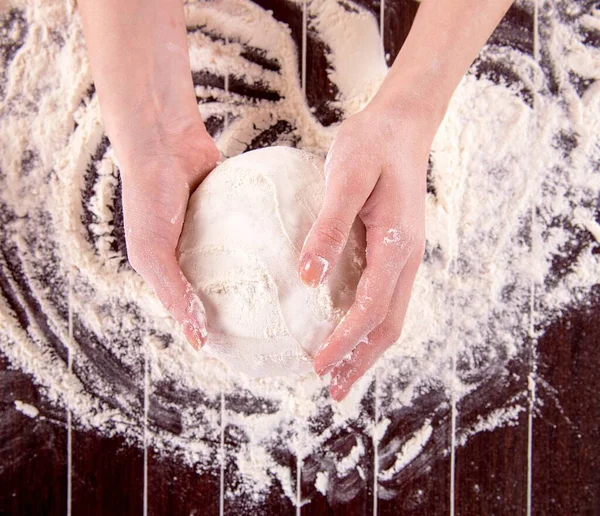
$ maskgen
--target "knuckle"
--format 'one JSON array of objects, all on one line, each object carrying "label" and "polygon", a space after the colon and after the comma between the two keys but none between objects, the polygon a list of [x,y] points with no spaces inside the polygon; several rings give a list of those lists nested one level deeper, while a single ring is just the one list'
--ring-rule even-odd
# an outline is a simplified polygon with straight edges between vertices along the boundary
[{"label": "knuckle", "polygon": [[368,176],[363,173],[361,169],[357,167],[356,163],[352,162],[345,156],[341,156],[337,153],[328,155],[325,173],[327,178],[326,199],[329,201],[337,204],[341,202],[355,204],[359,203],[360,199],[366,199],[367,195],[365,193],[368,183]]},{"label": "knuckle", "polygon": [[396,255],[404,257],[418,254],[421,258],[425,249],[425,240],[424,231],[420,231],[410,227],[402,226],[378,225],[376,228],[382,236],[383,245],[394,248]]},{"label": "knuckle", "polygon": [[358,200],[366,197],[365,192],[367,180],[365,176],[359,173],[355,165],[343,163],[338,166],[332,174],[332,179],[331,183],[332,189],[328,194],[337,197],[338,202],[346,202],[350,201],[354,204],[358,203]]},{"label": "knuckle", "polygon": [[340,250],[345,246],[349,229],[350,229],[348,225],[339,219],[333,218],[327,218],[315,228],[316,235],[319,240],[328,246],[336,250]]}]

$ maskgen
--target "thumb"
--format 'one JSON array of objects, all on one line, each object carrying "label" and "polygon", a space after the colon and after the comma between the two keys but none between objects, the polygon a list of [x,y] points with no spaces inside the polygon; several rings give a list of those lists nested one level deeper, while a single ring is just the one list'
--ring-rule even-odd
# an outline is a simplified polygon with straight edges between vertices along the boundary
[{"label": "thumb", "polygon": [[306,238],[301,255],[298,272],[301,279],[308,286],[315,287],[323,283],[337,262],[346,244],[351,228],[360,208],[354,208],[349,205],[343,206],[339,203],[328,202],[329,195],[324,206]]},{"label": "thumb", "polygon": [[196,350],[200,349],[205,343],[207,339],[207,331],[205,309],[199,297],[195,294],[191,285],[181,270],[174,253],[170,252],[163,252],[152,256],[140,262],[131,263],[135,269],[151,286],[165,308],[182,327],[187,340]]}]

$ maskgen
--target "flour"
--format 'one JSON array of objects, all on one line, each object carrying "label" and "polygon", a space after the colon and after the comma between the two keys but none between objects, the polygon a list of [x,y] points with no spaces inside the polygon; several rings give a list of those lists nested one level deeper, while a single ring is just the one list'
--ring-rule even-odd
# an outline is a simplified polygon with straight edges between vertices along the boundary
[{"label": "flour", "polygon": [[[78,16],[70,3],[14,1],[14,11],[1,13],[0,108],[0,281],[0,345],[12,365],[32,375],[49,401],[71,410],[75,425],[141,444],[146,421],[148,444],[164,454],[176,455],[200,472],[214,471],[222,419],[232,437],[223,454],[237,466],[228,496],[260,501],[276,484],[295,502],[298,494],[290,463],[280,457],[296,456],[306,464],[302,497],[308,499],[317,488],[333,500],[348,500],[358,492],[371,456],[366,453],[354,460],[351,446],[341,453],[334,444],[350,433],[373,435],[390,461],[380,473],[387,479],[415,466],[430,450],[439,421],[448,410],[451,392],[457,404],[492,380],[509,379],[508,364],[523,357],[525,347],[568,307],[586,304],[600,274],[597,234],[600,185],[598,136],[600,129],[600,50],[585,42],[585,30],[599,26],[599,10],[584,12],[579,4],[541,3],[539,26],[542,61],[527,51],[491,44],[482,51],[479,64],[500,64],[511,72],[504,81],[479,72],[476,64],[458,87],[432,148],[431,187],[426,199],[427,249],[415,283],[402,337],[377,365],[378,422],[364,408],[373,405],[372,370],[340,405],[329,402],[325,381],[313,376],[254,379],[231,371],[215,359],[192,350],[146,284],[125,262],[118,169],[109,143],[104,137],[97,97],[93,90]],[[317,111],[305,101],[299,78],[299,55],[288,27],[254,4],[241,0],[223,0],[207,3],[186,2],[190,53],[201,113],[214,124],[218,146],[228,157],[241,153],[266,129],[279,124],[276,143],[292,145],[324,157],[338,126],[320,124]],[[365,105],[385,72],[385,60],[374,17],[357,4],[348,9],[327,0],[309,2],[311,30],[329,46],[330,79],[339,92],[328,107],[349,114]],[[485,396],[475,408],[482,420],[457,431],[460,445],[474,433],[513,423],[525,402],[507,393],[488,408]],[[386,444],[394,416],[404,410],[413,410],[420,416],[419,433],[406,435],[406,447]],[[150,411],[144,420],[144,364],[148,364]],[[361,27],[361,44],[349,46],[345,26]],[[359,480],[342,484],[337,469],[341,463],[346,479]],[[533,14],[533,4],[523,3],[524,12]],[[255,93],[259,82],[269,95]],[[69,334],[69,302],[74,334]],[[204,81],[203,70],[217,77]],[[221,394],[225,400],[225,414],[220,411]],[[386,487],[385,496],[393,496],[393,487]],[[69,356],[73,362],[73,374],[68,373]]]},{"label": "flour", "polygon": [[39,410],[34,406],[16,399],[14,403],[16,410],[27,416],[31,418],[36,418],[39,414]]},{"label": "flour", "polygon": [[384,481],[393,479],[396,474],[403,469],[420,454],[430,438],[432,434],[432,430],[431,421],[426,421],[424,425],[411,437],[401,446],[400,450],[396,453],[396,457],[393,466],[379,473],[379,479]]},{"label": "flour", "polygon": [[500,409],[495,409],[485,416],[479,416],[474,424],[469,427],[462,429],[457,436],[457,445],[464,446],[470,437],[481,432],[490,431],[502,426],[512,426],[518,424],[518,418],[520,414],[526,410],[523,406],[518,405]]},{"label": "flour", "polygon": [[364,456],[365,452],[365,448],[361,439],[357,439],[356,443],[351,449],[348,455],[338,462],[337,467],[337,474],[340,476],[345,476],[350,471],[359,467],[359,463],[360,459]]},{"label": "flour", "polygon": [[315,487],[317,491],[324,495],[328,494],[327,493],[328,481],[328,474],[325,472],[318,472],[316,478],[315,483]]}]

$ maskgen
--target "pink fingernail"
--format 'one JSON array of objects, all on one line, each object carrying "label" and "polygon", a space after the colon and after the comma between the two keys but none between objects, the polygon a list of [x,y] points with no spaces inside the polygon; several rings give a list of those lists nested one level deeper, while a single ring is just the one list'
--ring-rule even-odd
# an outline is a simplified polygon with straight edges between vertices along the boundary
[{"label": "pink fingernail", "polygon": [[201,326],[188,321],[183,322],[183,328],[186,338],[191,345],[194,349],[198,350],[203,347],[207,340],[207,331],[205,326]]},{"label": "pink fingernail", "polygon": [[188,304],[187,313],[189,314],[189,318],[184,322],[184,326],[188,326],[189,330],[186,336],[194,348],[198,350],[205,344],[208,336],[206,315],[204,307],[200,299],[193,291],[191,285],[188,284],[188,289],[187,293],[188,299]]},{"label": "pink fingernail", "polygon": [[318,255],[308,254],[302,258],[300,268],[300,277],[305,284],[312,287],[316,287],[323,283],[329,270],[329,262],[324,258]]}]

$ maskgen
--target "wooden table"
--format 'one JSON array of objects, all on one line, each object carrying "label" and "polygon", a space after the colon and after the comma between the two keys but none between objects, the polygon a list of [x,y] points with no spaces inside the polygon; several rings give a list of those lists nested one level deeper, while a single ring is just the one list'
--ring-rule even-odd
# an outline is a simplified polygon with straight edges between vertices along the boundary
[{"label": "wooden table", "polygon": [[[533,515],[600,515],[600,321],[600,284],[593,287],[588,306],[569,310],[561,319],[553,323],[535,343],[535,354],[526,354],[510,365],[513,375],[510,383],[500,379],[461,401],[458,418],[476,417],[478,404],[483,399],[492,399],[499,388],[521,397],[527,410],[520,412],[518,424],[477,434],[456,450],[454,471],[448,454],[430,452],[429,447],[447,451],[450,443],[450,411],[436,415],[435,436],[417,461],[394,481],[395,496],[377,501],[377,515],[448,514],[453,502],[455,515],[508,515],[527,514],[529,493]],[[0,514],[65,514],[67,509],[67,445],[66,412],[49,403],[29,376],[12,368],[0,353]],[[142,514],[143,508],[144,461],[142,449],[126,444],[122,438],[108,438],[73,428],[72,514]],[[201,476],[178,460],[149,451],[147,479],[149,514],[185,514],[206,515],[219,513],[219,470]],[[326,103],[336,94],[326,75],[327,64],[321,43],[309,34],[307,55],[310,71],[307,84],[307,98],[323,125],[338,121],[340,115]],[[331,506],[326,498],[306,486],[310,502],[301,508],[301,515],[361,515],[373,513],[373,449],[367,451],[361,464],[367,475],[352,501]],[[533,55],[534,6],[513,6],[490,40],[493,44],[511,46]],[[384,12],[385,46],[391,62],[404,41],[419,5],[408,0],[386,0]],[[226,500],[225,514],[296,514],[296,507],[276,488],[265,500],[250,510],[244,500]],[[287,22],[297,43],[301,38],[302,14],[298,7],[281,0],[255,0],[277,18]],[[514,83],[516,79],[502,66],[479,61],[471,72]],[[265,146],[275,142],[289,129],[283,124],[277,124],[254,139],[249,148]],[[528,374],[536,367],[538,402],[529,409]],[[37,406],[41,415],[31,419],[14,408],[15,399]],[[416,414],[401,414],[393,421],[400,436],[408,431]],[[0,289],[5,298],[10,297],[7,275],[12,271],[0,268]],[[376,0],[359,0],[364,7],[371,10],[379,21],[380,5]],[[558,267],[568,268],[582,248],[575,246]],[[206,74],[194,74],[197,85],[223,80]],[[212,133],[218,133],[223,122],[215,118],[206,123]],[[600,33],[590,34],[591,45],[600,45]],[[342,437],[331,446],[343,447],[347,444]],[[585,241],[600,253],[599,244]],[[295,468],[293,457],[288,458],[290,466]],[[4,48],[5,56],[13,50]]]}]

